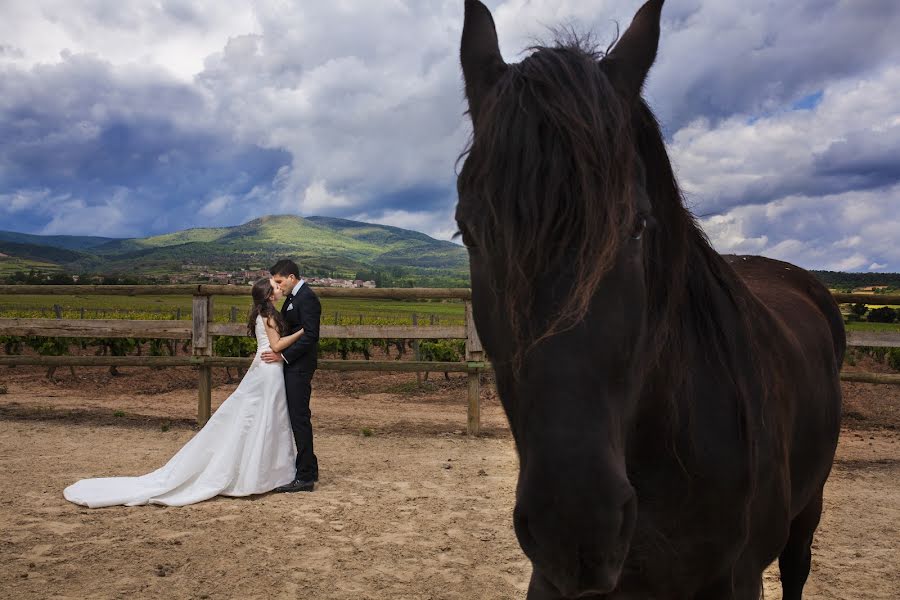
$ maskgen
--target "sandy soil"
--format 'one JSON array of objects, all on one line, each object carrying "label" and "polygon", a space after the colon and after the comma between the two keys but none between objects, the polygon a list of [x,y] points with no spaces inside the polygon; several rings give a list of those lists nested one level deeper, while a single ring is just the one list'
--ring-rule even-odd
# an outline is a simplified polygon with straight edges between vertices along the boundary
[{"label": "sandy soil", "polygon": [[[121,369],[122,376],[111,378],[105,369],[58,370],[56,383],[47,382],[42,369],[22,368],[0,370],[0,443],[0,598],[99,598],[140,597],[177,598],[523,598],[531,568],[515,541],[511,520],[517,461],[501,409],[490,385],[483,394],[483,438],[465,437],[465,378],[436,375],[421,389],[412,374],[320,373],[314,382],[313,408],[322,478],[315,494],[270,494],[247,499],[218,499],[183,508],[145,507],[86,510],[62,499],[61,489],[80,477],[144,473],[163,464],[191,435],[196,408],[196,374],[187,369]],[[845,384],[845,424],[833,473],[826,490],[826,509],[816,540],[807,597],[829,599],[895,599],[900,590],[900,386]],[[222,371],[215,372],[215,407],[234,389]],[[779,598],[776,567],[766,572],[766,598]]]}]

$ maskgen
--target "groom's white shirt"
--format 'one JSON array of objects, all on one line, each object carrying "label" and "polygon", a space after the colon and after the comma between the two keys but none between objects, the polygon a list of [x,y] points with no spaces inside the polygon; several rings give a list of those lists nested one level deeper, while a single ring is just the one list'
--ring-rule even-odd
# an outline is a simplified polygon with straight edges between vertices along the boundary
[{"label": "groom's white shirt", "polygon": [[[292,296],[296,296],[299,291],[304,284],[306,280],[301,279],[292,290],[291,293]],[[286,364],[289,364],[286,358],[282,354],[282,358]],[[292,308],[292,302],[288,305],[288,310]]]}]

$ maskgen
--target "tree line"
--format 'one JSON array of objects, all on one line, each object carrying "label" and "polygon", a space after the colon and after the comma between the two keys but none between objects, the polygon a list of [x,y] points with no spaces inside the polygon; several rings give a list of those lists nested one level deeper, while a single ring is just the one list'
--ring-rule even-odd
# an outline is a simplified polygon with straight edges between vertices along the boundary
[{"label": "tree line", "polygon": [[[301,274],[311,277],[351,278],[366,281],[374,281],[378,288],[396,287],[401,288],[426,287],[445,288],[470,287],[469,277],[449,270],[433,270],[433,272],[424,273],[399,267],[392,267],[385,269],[358,270],[352,274],[334,269],[318,268],[305,268],[301,266]],[[31,269],[27,271],[16,271],[0,280],[6,284],[17,285],[157,285],[169,283],[169,277],[129,273],[125,274],[75,273],[60,271],[46,271],[38,269]],[[198,274],[197,281],[202,279]]]},{"label": "tree line", "polygon": [[900,310],[885,306],[870,309],[866,304],[860,303],[856,303],[851,306],[850,321],[859,321],[865,318],[868,322],[879,323],[892,323],[900,321]]},{"label": "tree line", "polygon": [[900,273],[864,273],[821,271],[810,271],[829,288],[849,293],[854,289],[864,287],[877,287],[883,289],[885,293],[895,290],[900,289]]}]

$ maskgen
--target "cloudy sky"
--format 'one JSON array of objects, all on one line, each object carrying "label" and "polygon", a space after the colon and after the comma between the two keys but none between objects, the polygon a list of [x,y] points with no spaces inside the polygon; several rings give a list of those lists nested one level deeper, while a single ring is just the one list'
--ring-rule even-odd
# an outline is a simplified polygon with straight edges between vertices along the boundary
[{"label": "cloudy sky", "polygon": [[[142,236],[195,226],[235,225],[265,214],[329,215],[407,227],[447,240],[454,233],[455,161],[469,134],[457,57],[463,0],[216,0],[0,0],[0,229],[34,233]],[[860,271],[900,271],[900,42],[900,3],[887,0],[668,0],[664,9],[660,54],[646,86],[647,98],[661,120],[688,203],[720,251],[762,254],[788,260],[809,268]],[[630,21],[639,0],[490,0],[507,62],[521,61],[523,49],[553,26],[573,25],[607,42]]]}]

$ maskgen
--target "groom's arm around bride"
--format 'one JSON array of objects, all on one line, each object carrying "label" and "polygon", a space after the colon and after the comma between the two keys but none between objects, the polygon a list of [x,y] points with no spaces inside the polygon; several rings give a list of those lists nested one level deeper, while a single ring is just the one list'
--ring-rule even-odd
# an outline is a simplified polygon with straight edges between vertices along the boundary
[{"label": "groom's arm around bride", "polygon": [[301,366],[306,370],[314,370],[317,366],[317,356],[321,311],[320,301],[309,285],[304,283],[290,302],[294,305],[287,307],[287,321],[291,334],[303,328],[304,333],[299,339],[281,353],[288,366]]}]

